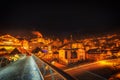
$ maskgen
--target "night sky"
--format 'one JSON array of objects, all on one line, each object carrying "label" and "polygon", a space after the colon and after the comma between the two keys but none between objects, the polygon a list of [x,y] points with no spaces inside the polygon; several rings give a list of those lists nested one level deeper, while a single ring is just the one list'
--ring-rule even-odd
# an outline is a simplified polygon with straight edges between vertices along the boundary
[{"label": "night sky", "polygon": [[72,34],[77,33],[87,33],[100,32],[115,31],[115,30],[119,31],[120,29],[120,21],[119,23],[120,13],[119,4],[116,2],[104,2],[96,2],[88,1],[76,3],[68,2],[70,3],[64,2],[60,3],[44,2],[10,2],[6,1],[1,3],[0,4],[1,4],[0,19],[1,19],[0,24],[0,32],[1,34],[5,33],[9,33],[16,34],[16,35],[20,34],[22,35],[30,32],[34,30],[40,31],[42,33],[48,35],[53,34],[51,35],[56,34],[67,35],[68,33]]}]

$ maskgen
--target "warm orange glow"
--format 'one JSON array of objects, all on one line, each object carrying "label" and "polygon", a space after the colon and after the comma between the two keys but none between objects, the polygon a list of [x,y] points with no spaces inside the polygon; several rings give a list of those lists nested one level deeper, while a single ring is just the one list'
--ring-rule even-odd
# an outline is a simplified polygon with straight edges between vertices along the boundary
[{"label": "warm orange glow", "polygon": [[51,64],[54,65],[55,63],[55,61],[52,61]]},{"label": "warm orange glow", "polygon": [[100,64],[105,65],[113,65],[113,63],[112,62],[104,61],[99,61]]},{"label": "warm orange glow", "polygon": [[116,77],[119,78],[120,78],[120,74],[117,74]]},{"label": "warm orange glow", "polygon": [[48,70],[49,68],[49,66],[46,66],[45,69]]},{"label": "warm orange glow", "polygon": [[16,55],[9,57],[10,60],[14,60],[15,61],[19,59],[20,58],[19,55],[16,54]]},{"label": "warm orange glow", "polygon": [[15,48],[11,46],[6,46],[5,49],[9,51],[9,50],[13,50]]},{"label": "warm orange glow", "polygon": [[43,37],[41,33],[37,31],[36,31],[31,32],[35,35],[37,35],[37,37]]},{"label": "warm orange glow", "polygon": [[22,43],[23,48],[27,50],[28,50],[29,47],[28,42],[27,40],[23,40]]}]

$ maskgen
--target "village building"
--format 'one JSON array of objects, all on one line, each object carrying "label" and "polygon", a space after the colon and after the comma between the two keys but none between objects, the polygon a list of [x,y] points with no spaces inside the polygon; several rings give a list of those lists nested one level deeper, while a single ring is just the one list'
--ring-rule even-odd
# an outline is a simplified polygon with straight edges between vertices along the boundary
[{"label": "village building", "polygon": [[120,57],[120,47],[114,47],[114,48],[110,50],[113,56],[118,57]]},{"label": "village building", "polygon": [[85,52],[83,44],[79,42],[70,42],[66,44],[64,44],[64,45],[60,47],[59,52],[59,62],[66,65],[73,63],[75,63],[82,60],[85,60]]},{"label": "village building", "polygon": [[86,59],[92,61],[96,61],[106,59],[107,55],[106,57],[107,53],[107,51],[106,50],[102,50],[99,48],[95,48],[97,49],[91,49],[86,52]]},{"label": "village building", "polygon": [[1,48],[0,51],[0,55],[4,55],[9,53],[8,52],[5,48]]}]

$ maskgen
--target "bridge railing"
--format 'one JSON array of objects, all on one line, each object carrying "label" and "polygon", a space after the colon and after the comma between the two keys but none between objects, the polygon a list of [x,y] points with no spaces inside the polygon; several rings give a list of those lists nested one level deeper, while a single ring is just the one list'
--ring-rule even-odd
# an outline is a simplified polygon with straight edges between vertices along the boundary
[{"label": "bridge railing", "polygon": [[37,63],[40,70],[45,80],[77,80],[71,76],[60,69],[59,69],[46,61],[42,59],[37,58],[39,57],[33,56],[36,62]]}]

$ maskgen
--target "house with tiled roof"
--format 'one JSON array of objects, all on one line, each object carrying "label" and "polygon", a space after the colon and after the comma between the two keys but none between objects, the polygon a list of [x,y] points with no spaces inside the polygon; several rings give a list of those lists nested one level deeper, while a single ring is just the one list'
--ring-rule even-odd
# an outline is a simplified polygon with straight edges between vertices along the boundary
[{"label": "house with tiled roof", "polygon": [[85,51],[82,43],[73,41],[74,42],[70,42],[65,44],[60,47],[59,48],[59,62],[63,63],[61,64],[66,64],[67,65],[73,63],[75,63],[82,60],[85,60]]},{"label": "house with tiled roof", "polygon": [[110,50],[113,56],[120,57],[120,47],[114,47],[114,48]]},{"label": "house with tiled roof", "polygon": [[94,48],[96,49],[91,49],[86,52],[86,59],[93,61],[102,60],[102,59],[106,59],[107,55],[106,57],[107,53],[107,51],[106,50],[102,50],[99,48]]}]

